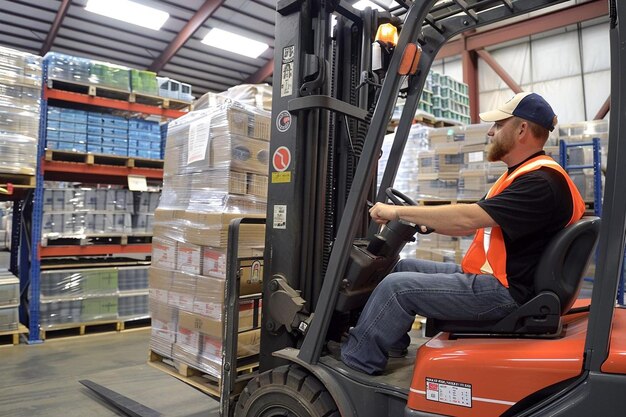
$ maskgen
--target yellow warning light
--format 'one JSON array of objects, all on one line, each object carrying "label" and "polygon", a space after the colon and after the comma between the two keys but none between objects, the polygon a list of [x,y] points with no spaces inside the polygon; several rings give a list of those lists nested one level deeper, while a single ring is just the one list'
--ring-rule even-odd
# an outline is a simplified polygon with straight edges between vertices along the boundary
[{"label": "yellow warning light", "polygon": [[377,32],[376,37],[376,41],[380,41],[392,46],[396,46],[398,41],[398,32],[397,28],[393,25],[389,23],[386,23],[379,26]]}]

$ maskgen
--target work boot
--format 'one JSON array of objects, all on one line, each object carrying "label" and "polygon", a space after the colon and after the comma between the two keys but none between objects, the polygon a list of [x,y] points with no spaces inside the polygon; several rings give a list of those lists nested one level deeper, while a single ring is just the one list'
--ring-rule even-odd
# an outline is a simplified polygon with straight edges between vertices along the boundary
[{"label": "work boot", "polygon": [[408,352],[408,348],[399,349],[395,348],[390,348],[387,354],[388,358],[403,358],[407,356]]}]

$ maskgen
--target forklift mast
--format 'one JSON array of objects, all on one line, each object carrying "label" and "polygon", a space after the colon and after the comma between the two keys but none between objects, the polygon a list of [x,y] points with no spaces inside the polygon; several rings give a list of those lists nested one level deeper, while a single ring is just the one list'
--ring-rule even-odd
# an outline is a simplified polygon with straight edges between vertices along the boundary
[{"label": "forklift mast", "polygon": [[[359,11],[340,0],[282,0],[277,3],[271,141],[266,238],[260,371],[266,371],[287,362],[271,354],[285,347],[300,347],[298,358],[306,363],[317,364],[325,341],[339,336],[329,333],[329,329],[340,332],[352,324],[365,302],[358,301],[343,303],[344,308],[337,311],[339,294],[347,284],[346,271],[355,262],[353,252],[359,241],[373,239],[377,230],[376,225],[368,226],[367,201],[386,201],[385,191],[393,184],[420,96],[431,66],[439,50],[448,40],[462,32],[563,2],[559,0],[502,0],[396,1],[397,5],[384,13],[369,8]],[[407,97],[384,173],[377,190],[375,174],[384,136],[399,93]],[[382,71],[379,64],[372,65],[372,46],[378,26],[388,22],[398,28],[399,37],[396,47],[382,47]],[[417,65],[410,74],[405,71],[407,59]]]}]

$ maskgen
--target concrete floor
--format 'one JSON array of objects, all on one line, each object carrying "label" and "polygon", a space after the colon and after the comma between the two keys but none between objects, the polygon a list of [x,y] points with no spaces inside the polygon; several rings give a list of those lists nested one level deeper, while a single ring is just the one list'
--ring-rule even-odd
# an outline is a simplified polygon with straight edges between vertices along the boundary
[{"label": "concrete floor", "polygon": [[87,335],[48,340],[39,345],[21,344],[17,346],[8,345],[0,347],[0,417],[49,417],[53,416],[74,417],[100,417],[125,416],[121,412],[111,408],[77,381],[87,379],[106,387],[160,413],[164,416],[183,417],[218,416],[218,403],[210,397],[170,376],[147,365],[149,328]]},{"label": "concrete floor", "polygon": [[[90,380],[129,398],[168,417],[218,417],[219,404],[216,400],[147,364],[150,328],[143,328],[121,332],[96,333],[79,336],[51,339],[37,345],[28,345],[23,342],[19,345],[0,345],[0,417],[101,417],[126,416],[121,412],[111,407],[77,381],[85,379]],[[8,267],[8,252],[0,252],[0,270]]]}]

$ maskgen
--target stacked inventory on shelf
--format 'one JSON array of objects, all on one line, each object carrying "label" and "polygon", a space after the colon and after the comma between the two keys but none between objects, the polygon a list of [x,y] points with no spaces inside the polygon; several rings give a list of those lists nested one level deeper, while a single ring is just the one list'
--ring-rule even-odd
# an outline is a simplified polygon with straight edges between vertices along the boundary
[{"label": "stacked inventory on shelf", "polygon": [[[469,106],[468,85],[458,81],[449,76],[440,74],[432,69],[425,81],[416,112],[415,119],[421,123],[426,123],[431,125],[435,124],[436,119],[440,119],[450,124],[469,124],[471,120],[469,114]],[[394,126],[400,118],[405,104],[405,98],[399,98],[396,103],[390,124]]]},{"label": "stacked inventory on shelf", "polygon": [[97,86],[121,92],[131,92],[154,96],[159,96],[188,102],[192,102],[191,86],[168,78],[157,77],[156,73],[148,71],[127,68],[119,65],[56,53],[48,53],[46,57],[48,65],[48,79],[80,85]]},{"label": "stacked inventory on shelf", "polygon": [[148,304],[148,267],[129,267],[55,270],[41,272],[40,323],[43,329],[49,329],[74,323],[86,323],[98,321],[135,320],[149,317]]},{"label": "stacked inventory on shelf", "polygon": [[[583,142],[590,143],[594,137],[600,139],[601,162],[602,166],[606,166],[606,161],[608,146],[608,121],[604,120],[590,121],[558,125],[558,139],[564,141],[570,145]],[[594,173],[592,167],[580,170],[572,170],[568,173],[578,188],[585,201],[591,202],[594,201]],[[568,160],[568,165],[592,165],[594,161],[593,150],[593,146],[582,146],[570,148],[567,154]],[[556,158],[558,162],[558,153]]]},{"label": "stacked inventory on shelf", "polygon": [[48,106],[46,133],[46,148],[52,149],[136,157],[158,159],[162,156],[161,143],[161,130],[158,122],[132,118],[128,119],[121,116],[106,113]]},{"label": "stacked inventory on shelf", "polygon": [[20,286],[19,279],[12,274],[6,271],[0,271],[0,332],[17,330],[19,325],[19,314]]},{"label": "stacked inventory on shelf", "polygon": [[464,136],[460,150],[462,157],[462,167],[459,171],[459,186],[457,197],[460,200],[477,200],[483,197],[486,193],[497,180],[506,170],[506,164],[500,161],[496,162],[488,162],[488,155],[489,149],[487,133],[492,124],[467,125],[462,129]]},{"label": "stacked inventory on shelf", "polygon": [[0,202],[0,250],[5,249],[10,249],[12,225],[12,202]]},{"label": "stacked inventory on shelf", "polygon": [[79,186],[69,183],[48,183],[44,192],[44,206],[42,226],[42,239],[46,240],[54,238],[81,237],[86,235],[137,234],[152,233],[153,215],[158,203],[159,192],[134,192],[124,188],[109,186],[102,188]]},{"label": "stacked inventory on shelf", "polygon": [[[215,377],[220,377],[222,362],[222,340],[228,228],[230,220],[240,217],[264,217],[266,208],[270,122],[269,113],[231,101],[221,105],[195,111],[169,124],[165,156],[163,194],[155,215],[152,264],[149,271],[150,307],[152,318],[151,349],[161,355],[178,360]],[[258,353],[259,329],[252,329],[254,303],[241,301],[240,306],[238,356],[246,356]],[[239,256],[262,256],[265,225],[248,225],[240,230]],[[242,278],[240,291],[242,295],[260,292],[262,281],[262,265],[258,260],[256,272],[247,278]]]},{"label": "stacked inventory on shelf", "polygon": [[39,119],[41,88],[41,57],[21,52],[0,46],[0,173],[34,175],[36,166],[36,152],[39,127]]},{"label": "stacked inventory on shelf", "polygon": [[468,124],[472,121],[469,116],[469,104],[468,85],[458,81],[447,75],[442,75],[432,70],[429,76],[431,77],[432,103],[433,113],[435,117],[456,121],[464,124]]}]

